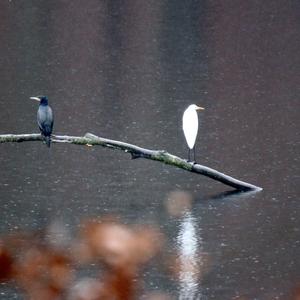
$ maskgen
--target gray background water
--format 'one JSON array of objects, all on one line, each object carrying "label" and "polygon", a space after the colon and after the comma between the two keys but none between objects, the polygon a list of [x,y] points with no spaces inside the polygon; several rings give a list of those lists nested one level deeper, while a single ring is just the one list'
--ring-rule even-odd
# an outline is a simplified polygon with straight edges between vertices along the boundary
[{"label": "gray background water", "polygon": [[[230,188],[209,179],[148,160],[130,160],[128,154],[103,148],[56,144],[49,150],[41,143],[0,144],[0,196],[0,228],[2,235],[20,229],[34,230],[42,228],[56,219],[72,230],[86,217],[115,213],[125,223],[157,224],[169,240],[169,248],[177,250],[181,236],[192,234],[190,246],[194,252],[206,252],[210,258],[210,270],[189,286],[185,279],[175,280],[167,273],[150,266],[145,274],[148,289],[167,292],[177,299],[237,299],[238,295],[246,299],[288,299],[296,285],[300,283],[299,258],[300,235],[299,206],[299,162],[300,26],[300,1],[95,1],[8,1],[2,0],[0,5],[0,133],[27,133],[38,132],[36,122],[37,104],[27,98],[40,94],[47,94],[55,114],[55,134],[83,135],[88,132],[154,149],[163,149],[185,158],[187,153],[181,126],[181,114],[188,104],[196,103],[207,108],[202,114],[197,146],[198,160],[203,164],[217,169],[235,177],[263,187],[264,191],[251,195],[222,195]],[[169,216],[164,204],[168,194],[175,190],[186,190],[194,196],[192,208],[179,218]],[[18,294],[0,287],[0,299],[18,298]]]}]

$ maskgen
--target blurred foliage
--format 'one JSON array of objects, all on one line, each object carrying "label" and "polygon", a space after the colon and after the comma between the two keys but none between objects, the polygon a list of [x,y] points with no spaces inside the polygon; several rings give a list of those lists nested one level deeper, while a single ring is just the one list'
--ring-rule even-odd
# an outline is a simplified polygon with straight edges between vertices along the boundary
[{"label": "blurred foliage", "polygon": [[[109,299],[136,299],[137,292],[142,286],[142,282],[139,276],[139,272],[142,267],[161,251],[164,240],[163,235],[156,229],[144,226],[126,226],[112,219],[105,219],[100,222],[88,221],[81,224],[79,235],[76,239],[71,239],[69,247],[65,247],[64,239],[60,236],[61,244],[56,241],[55,235],[49,237],[49,229],[42,233],[17,233],[0,240],[0,282],[12,282],[22,289],[27,299],[41,299],[45,300],[60,299],[86,300]],[[94,278],[88,278],[78,279],[78,269],[95,264],[99,266],[99,274]],[[170,299],[164,294],[149,294],[149,299]],[[55,225],[57,232],[59,225]],[[70,238],[65,236],[65,240]]]}]

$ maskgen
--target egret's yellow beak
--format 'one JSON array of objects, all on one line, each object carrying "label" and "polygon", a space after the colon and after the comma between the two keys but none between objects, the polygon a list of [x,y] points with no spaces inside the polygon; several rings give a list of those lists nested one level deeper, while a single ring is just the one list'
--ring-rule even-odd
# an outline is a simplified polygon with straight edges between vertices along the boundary
[{"label": "egret's yellow beak", "polygon": [[199,106],[198,107],[197,105],[196,110],[204,110],[204,108]]},{"label": "egret's yellow beak", "polygon": [[36,97],[30,97],[30,99],[35,100],[40,102],[40,98]]}]

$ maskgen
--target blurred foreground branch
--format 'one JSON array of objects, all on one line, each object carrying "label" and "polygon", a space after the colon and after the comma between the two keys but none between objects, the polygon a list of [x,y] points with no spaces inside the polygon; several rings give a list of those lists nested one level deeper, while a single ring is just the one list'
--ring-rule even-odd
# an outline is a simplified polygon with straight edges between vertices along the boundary
[{"label": "blurred foreground branch", "polygon": [[[93,146],[99,145],[101,146],[119,150],[130,153],[133,159],[140,158],[144,158],[162,162],[163,163],[177,167],[188,171],[206,176],[223,183],[236,189],[242,191],[260,191],[262,188],[236,179],[218,171],[208,167],[195,163],[191,162],[171,154],[163,150],[152,150],[119,141],[102,138],[90,133],[86,133],[84,137],[61,135],[52,135],[51,141],[55,143],[68,143],[80,145]],[[43,141],[43,137],[39,134],[20,134],[16,135],[12,134],[6,134],[4,135],[0,135],[0,143],[9,142],[41,141]]]}]

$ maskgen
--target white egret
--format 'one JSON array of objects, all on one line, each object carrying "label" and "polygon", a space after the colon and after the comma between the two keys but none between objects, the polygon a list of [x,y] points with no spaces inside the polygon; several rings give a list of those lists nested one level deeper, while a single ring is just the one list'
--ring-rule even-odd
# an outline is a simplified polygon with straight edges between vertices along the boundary
[{"label": "white egret", "polygon": [[204,110],[204,108],[193,104],[188,106],[188,108],[184,111],[182,121],[183,133],[184,131],[185,138],[188,145],[189,150],[188,151],[188,159],[190,162],[190,151],[193,150],[194,154],[194,161],[195,159],[195,143],[198,131],[198,117],[197,110]]}]

